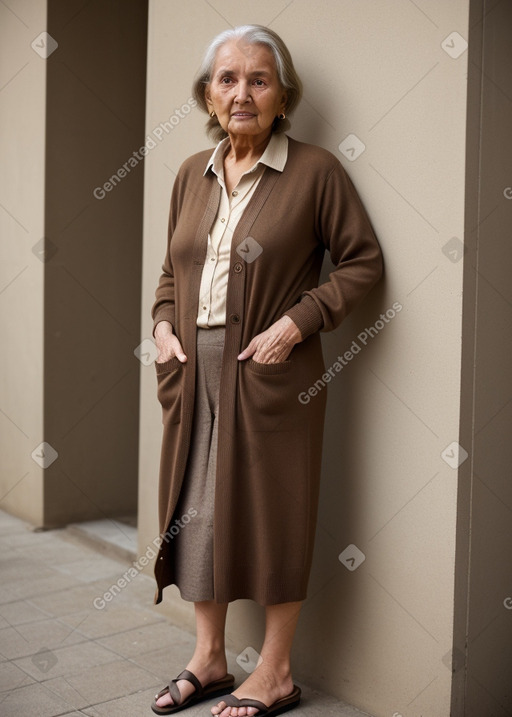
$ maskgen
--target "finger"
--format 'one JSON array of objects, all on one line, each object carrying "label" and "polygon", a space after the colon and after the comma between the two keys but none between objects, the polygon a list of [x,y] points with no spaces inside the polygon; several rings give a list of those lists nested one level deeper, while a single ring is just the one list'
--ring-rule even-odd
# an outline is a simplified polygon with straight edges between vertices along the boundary
[{"label": "finger", "polygon": [[181,363],[185,363],[187,361],[187,357],[182,348],[181,344],[177,339],[175,343],[174,341],[174,354],[178,359]]},{"label": "finger", "polygon": [[250,357],[254,355],[255,351],[257,350],[253,339],[249,344],[238,356],[238,360],[245,360]]}]

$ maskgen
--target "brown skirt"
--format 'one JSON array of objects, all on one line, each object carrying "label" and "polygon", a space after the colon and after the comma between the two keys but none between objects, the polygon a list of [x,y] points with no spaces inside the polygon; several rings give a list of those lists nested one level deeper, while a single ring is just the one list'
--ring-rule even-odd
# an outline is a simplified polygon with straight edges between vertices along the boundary
[{"label": "brown skirt", "polygon": [[220,379],[224,344],[225,327],[216,327],[209,329],[197,328],[197,365],[194,419],[188,463],[175,514],[176,518],[183,526],[171,542],[174,565],[175,582],[183,599],[196,602],[214,599],[213,576],[213,532],[216,465],[218,434],[218,414]]}]

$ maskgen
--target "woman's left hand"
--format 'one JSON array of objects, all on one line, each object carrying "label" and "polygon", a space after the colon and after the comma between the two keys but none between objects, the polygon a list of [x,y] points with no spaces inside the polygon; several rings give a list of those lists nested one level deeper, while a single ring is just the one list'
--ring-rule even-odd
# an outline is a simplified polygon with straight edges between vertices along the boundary
[{"label": "woman's left hand", "polygon": [[239,354],[238,359],[243,360],[251,358],[258,363],[268,364],[284,362],[288,357],[294,345],[302,341],[302,337],[298,328],[291,318],[285,315],[273,324],[265,331],[255,336],[244,350]]}]

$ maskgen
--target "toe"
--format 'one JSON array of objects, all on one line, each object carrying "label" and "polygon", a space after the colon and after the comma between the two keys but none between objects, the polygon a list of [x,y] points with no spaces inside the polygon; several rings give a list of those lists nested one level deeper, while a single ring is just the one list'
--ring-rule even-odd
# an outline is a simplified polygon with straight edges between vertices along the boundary
[{"label": "toe", "polygon": [[170,705],[174,703],[173,702],[172,699],[168,693],[156,700],[156,705],[159,707],[165,707]]},{"label": "toe", "polygon": [[224,701],[220,701],[217,705],[214,705],[211,709],[212,714],[214,715],[218,715],[225,709],[226,705]]}]

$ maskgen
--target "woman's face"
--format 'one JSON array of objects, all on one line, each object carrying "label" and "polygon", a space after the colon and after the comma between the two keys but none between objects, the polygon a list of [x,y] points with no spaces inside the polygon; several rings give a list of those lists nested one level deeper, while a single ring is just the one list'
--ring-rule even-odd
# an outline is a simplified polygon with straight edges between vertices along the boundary
[{"label": "woman's face", "polygon": [[218,49],[214,66],[211,81],[206,87],[205,94],[209,112],[214,110],[221,126],[230,136],[245,135],[252,135],[255,139],[269,135],[275,118],[285,109],[286,93],[280,85],[272,51],[262,44],[250,45],[240,41],[229,41]]}]

